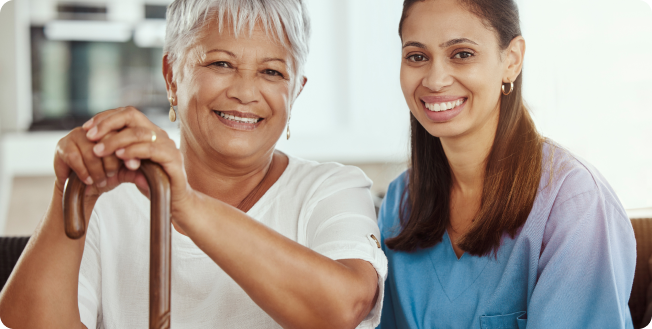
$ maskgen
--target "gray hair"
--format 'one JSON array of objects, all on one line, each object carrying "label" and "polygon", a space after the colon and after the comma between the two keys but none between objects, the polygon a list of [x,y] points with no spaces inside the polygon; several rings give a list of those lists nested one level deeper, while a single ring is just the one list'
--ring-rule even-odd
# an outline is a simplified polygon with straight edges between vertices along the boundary
[{"label": "gray hair", "polygon": [[[221,34],[225,22],[231,22],[234,33],[236,37],[247,27],[250,34],[259,21],[267,34],[275,36],[290,52],[294,60],[295,88],[301,84],[309,49],[308,42],[310,31],[310,24],[306,9],[302,0],[175,0],[167,9],[166,33],[164,51],[168,56],[168,63],[175,64],[195,42],[201,30],[209,23],[209,19],[216,17],[218,24],[218,30]],[[289,46],[286,41],[286,35],[289,43]]]}]

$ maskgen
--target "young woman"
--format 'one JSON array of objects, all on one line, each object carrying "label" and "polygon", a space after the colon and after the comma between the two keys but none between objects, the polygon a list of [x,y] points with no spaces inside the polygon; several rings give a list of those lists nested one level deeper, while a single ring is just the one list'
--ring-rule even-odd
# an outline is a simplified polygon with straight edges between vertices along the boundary
[{"label": "young woman", "polygon": [[591,328],[633,328],[627,305],[635,269],[635,241],[631,224],[615,194],[603,177],[589,164],[538,134],[522,99],[522,68],[526,43],[520,33],[518,10],[513,0],[405,0],[399,31],[402,42],[401,86],[411,113],[411,166],[391,184],[379,216],[383,246],[390,264],[380,328]]}]

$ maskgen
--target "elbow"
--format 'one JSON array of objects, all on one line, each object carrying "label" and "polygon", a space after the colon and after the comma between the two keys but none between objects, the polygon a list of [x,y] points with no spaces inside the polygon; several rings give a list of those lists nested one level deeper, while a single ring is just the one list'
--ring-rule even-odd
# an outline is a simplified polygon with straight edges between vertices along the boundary
[{"label": "elbow", "polygon": [[367,316],[372,310],[378,298],[378,288],[376,288],[375,294],[365,294],[356,298],[352,298],[348,303],[344,303],[343,307],[336,318],[337,322],[331,328],[356,328]]}]

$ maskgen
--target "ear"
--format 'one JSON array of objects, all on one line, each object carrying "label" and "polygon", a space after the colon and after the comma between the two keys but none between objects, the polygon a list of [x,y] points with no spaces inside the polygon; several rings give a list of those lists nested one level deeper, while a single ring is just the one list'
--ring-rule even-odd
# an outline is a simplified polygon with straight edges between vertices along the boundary
[{"label": "ear", "polygon": [[164,54],[162,61],[162,71],[166,84],[166,88],[168,93],[168,97],[172,97],[176,99],[177,88],[176,81],[174,75],[172,66],[168,60],[168,54]]},{"label": "ear", "polygon": [[508,47],[505,51],[505,72],[503,78],[503,83],[506,83],[515,81],[521,72],[523,64],[525,49],[526,47],[524,38],[521,36],[516,36],[510,43]]},{"label": "ear", "polygon": [[300,92],[298,92],[296,97],[298,97],[301,93],[305,86],[308,80],[308,78],[304,76],[303,75],[302,80],[301,86],[299,91]]},{"label": "ear", "polygon": [[299,90],[296,95],[293,99],[291,103],[293,105],[296,100],[299,96],[304,88],[308,80],[307,77],[304,76],[300,79],[302,79],[301,85]]}]

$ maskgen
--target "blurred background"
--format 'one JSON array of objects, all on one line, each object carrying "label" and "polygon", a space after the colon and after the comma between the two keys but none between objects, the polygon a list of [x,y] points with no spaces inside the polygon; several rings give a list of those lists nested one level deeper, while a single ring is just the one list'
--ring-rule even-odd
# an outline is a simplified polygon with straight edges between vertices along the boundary
[{"label": "blurred background", "polygon": [[[4,4],[0,12],[0,235],[30,235],[45,211],[52,193],[54,178],[52,162],[56,142],[70,130],[100,111],[126,105],[136,106],[178,141],[178,128],[167,120],[168,105],[161,69],[161,62],[167,0],[12,0]],[[540,131],[591,163],[607,178],[631,216],[652,216],[652,8],[642,0],[518,0],[527,48],[524,70],[524,95]],[[305,0],[312,19],[313,31],[307,68],[309,81],[293,109],[290,140],[280,139],[278,148],[292,155],[320,161],[334,161],[360,166],[374,181],[373,194],[381,200],[390,181],[406,168],[408,149],[408,112],[399,86],[400,44],[397,29],[403,0]]]}]

